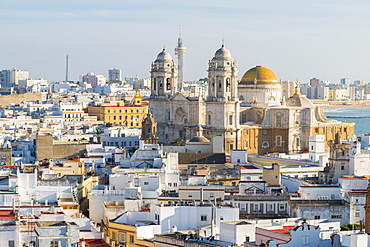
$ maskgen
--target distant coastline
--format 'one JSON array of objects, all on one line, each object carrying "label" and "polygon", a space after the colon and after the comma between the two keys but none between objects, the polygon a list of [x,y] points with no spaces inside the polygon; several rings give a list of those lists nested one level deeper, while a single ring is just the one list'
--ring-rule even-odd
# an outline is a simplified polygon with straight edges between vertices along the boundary
[{"label": "distant coastline", "polygon": [[370,100],[363,100],[353,101],[355,100],[347,101],[328,101],[316,100],[312,100],[313,103],[318,106],[322,106],[325,109],[335,109],[354,108],[370,108]]}]

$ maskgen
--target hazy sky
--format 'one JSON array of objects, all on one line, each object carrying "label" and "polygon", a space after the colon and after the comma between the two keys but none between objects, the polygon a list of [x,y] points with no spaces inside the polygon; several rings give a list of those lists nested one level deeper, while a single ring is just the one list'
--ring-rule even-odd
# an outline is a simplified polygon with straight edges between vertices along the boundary
[{"label": "hazy sky", "polygon": [[109,68],[117,67],[123,70],[123,76],[149,77],[150,65],[164,46],[173,56],[178,36],[178,26],[182,25],[182,36],[186,50],[184,80],[195,80],[207,76],[207,65],[224,38],[226,47],[239,64],[239,78],[250,68],[258,64],[272,69],[280,79],[307,81],[313,77],[338,82],[341,77],[349,77],[352,81],[359,79],[370,82],[370,2],[357,0],[311,0],[307,1],[291,0],[261,0],[257,1],[241,0],[185,0],[181,1],[167,0],[62,0],[1,0],[0,15],[0,69],[16,68],[30,71],[30,76],[35,78],[42,77],[52,81],[65,80],[65,57],[68,53],[70,60],[69,79],[78,80],[80,75],[90,72],[106,75]]}]

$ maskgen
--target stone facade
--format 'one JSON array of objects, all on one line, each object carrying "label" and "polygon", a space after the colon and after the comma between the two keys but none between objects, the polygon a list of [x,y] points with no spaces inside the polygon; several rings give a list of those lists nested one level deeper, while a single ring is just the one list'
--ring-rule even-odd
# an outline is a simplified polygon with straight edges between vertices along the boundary
[{"label": "stone facade", "polygon": [[177,68],[169,53],[164,50],[158,55],[151,68],[151,89],[150,108],[153,115],[158,124],[157,134],[159,143],[169,143],[177,138],[189,140],[196,136],[196,129],[202,125],[204,137],[210,140],[215,136],[223,136],[224,152],[228,153],[232,150],[246,150],[250,153],[267,154],[265,153],[282,152],[289,153],[309,151],[309,137],[318,134],[325,134],[325,147],[329,146],[329,141],[334,139],[336,133],[340,132],[343,140],[350,138],[354,133],[354,123],[346,123],[327,119],[321,108],[316,106],[296,89],[294,94],[286,100],[283,96],[282,83],[270,69],[261,66],[257,66],[247,71],[239,82],[237,64],[227,49],[223,45],[215,54],[208,64],[208,94],[206,98],[192,96],[183,90],[177,78]]}]

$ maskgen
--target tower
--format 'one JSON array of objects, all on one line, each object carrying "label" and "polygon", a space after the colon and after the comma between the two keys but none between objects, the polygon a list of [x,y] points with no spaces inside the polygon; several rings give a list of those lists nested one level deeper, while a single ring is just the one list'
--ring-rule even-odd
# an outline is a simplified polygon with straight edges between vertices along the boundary
[{"label": "tower", "polygon": [[207,111],[207,115],[206,124],[211,127],[220,129],[224,129],[236,127],[239,122],[239,118],[238,114],[239,110],[239,104],[237,95],[238,77],[237,63],[232,57],[230,52],[222,44],[222,47],[216,51],[215,55],[209,63],[208,72],[208,95],[206,103]]},{"label": "tower", "polygon": [[145,144],[157,144],[158,142],[158,138],[156,133],[157,125],[157,124],[150,111],[150,109],[145,119],[143,120],[142,125],[142,131],[141,140],[143,140]]},{"label": "tower", "polygon": [[237,94],[238,74],[237,65],[236,61],[232,58],[231,54],[222,44],[222,47],[216,51],[214,56],[210,62],[209,60],[208,75],[209,82],[208,87],[208,97],[207,101],[237,101]]},{"label": "tower", "polygon": [[181,35],[181,25],[180,28],[178,42],[177,46],[175,49],[175,55],[177,56],[178,72],[178,87],[181,91],[183,85],[183,81],[184,63],[184,56],[186,49],[183,45],[183,43]]},{"label": "tower", "polygon": [[217,50],[213,58],[209,61],[208,74],[208,96],[206,102],[206,125],[208,136],[213,135],[222,135],[224,139],[225,152],[229,152],[234,149],[238,149],[239,144],[238,143],[240,139],[239,122],[239,111],[240,105],[237,94],[238,76],[237,63],[232,57],[230,52],[223,46]]},{"label": "tower", "polygon": [[136,93],[133,99],[133,105],[137,106],[141,106],[142,102],[142,96],[140,92],[140,89],[138,89],[137,88]]},{"label": "tower", "polygon": [[178,72],[176,62],[172,58],[170,54],[164,49],[158,55],[156,59],[152,64],[150,74],[151,72],[151,98],[170,98],[179,90],[178,85]]}]

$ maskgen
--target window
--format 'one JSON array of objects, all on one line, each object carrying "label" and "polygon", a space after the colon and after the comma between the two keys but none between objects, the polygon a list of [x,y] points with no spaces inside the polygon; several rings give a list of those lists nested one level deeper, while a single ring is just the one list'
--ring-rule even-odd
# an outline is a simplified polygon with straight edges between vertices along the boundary
[{"label": "window", "polygon": [[334,219],[341,219],[342,217],[342,215],[331,215],[331,218]]},{"label": "window", "polygon": [[310,245],[310,236],[302,236],[302,245]]},{"label": "window", "polygon": [[280,212],[281,210],[285,210],[285,204],[279,204],[279,208]]},{"label": "window", "polygon": [[276,116],[276,124],[277,126],[281,126],[282,121],[280,120],[282,120],[282,116],[280,114]]},{"label": "window", "polygon": [[315,215],[314,218],[315,220],[320,219],[320,215]]},{"label": "window", "polygon": [[268,209],[269,211],[273,211],[273,204],[268,204]]},{"label": "window", "polygon": [[59,241],[51,241],[50,243],[50,247],[59,247]]},{"label": "window", "polygon": [[149,182],[144,182],[144,185],[149,185]]},{"label": "window", "polygon": [[244,143],[244,147],[245,149],[249,148],[249,140],[245,140]]},{"label": "window", "polygon": [[222,216],[220,216],[220,220],[224,220],[224,217]]},{"label": "window", "polygon": [[231,115],[229,115],[229,125],[232,125],[233,123],[233,116]]},{"label": "window", "polygon": [[192,197],[192,194],[190,193],[189,192],[188,197]]},{"label": "window", "polygon": [[267,130],[263,130],[263,134],[267,134]]},{"label": "window", "polygon": [[170,80],[168,77],[166,80],[166,90],[170,90],[171,88]]},{"label": "window", "polygon": [[254,204],[253,211],[257,212],[260,211],[260,204]]},{"label": "window", "polygon": [[276,136],[276,146],[280,147],[281,145],[281,138],[282,140],[281,136]]},{"label": "window", "polygon": [[14,247],[15,245],[14,244],[14,240],[9,240],[8,242],[8,246],[10,247]]},{"label": "window", "polygon": [[341,170],[345,170],[345,166],[342,165],[341,168]]},{"label": "window", "polygon": [[207,221],[207,215],[201,215],[201,221]]},{"label": "window", "polygon": [[360,217],[360,212],[358,211],[355,212],[355,217]]},{"label": "window", "polygon": [[172,183],[168,183],[168,186],[171,187],[172,187]]},{"label": "window", "polygon": [[214,193],[210,193],[210,198],[214,198]]},{"label": "window", "polygon": [[174,182],[173,187],[177,187],[177,183],[175,183]]},{"label": "window", "polygon": [[132,235],[130,235],[130,243],[134,243],[134,236]]}]

